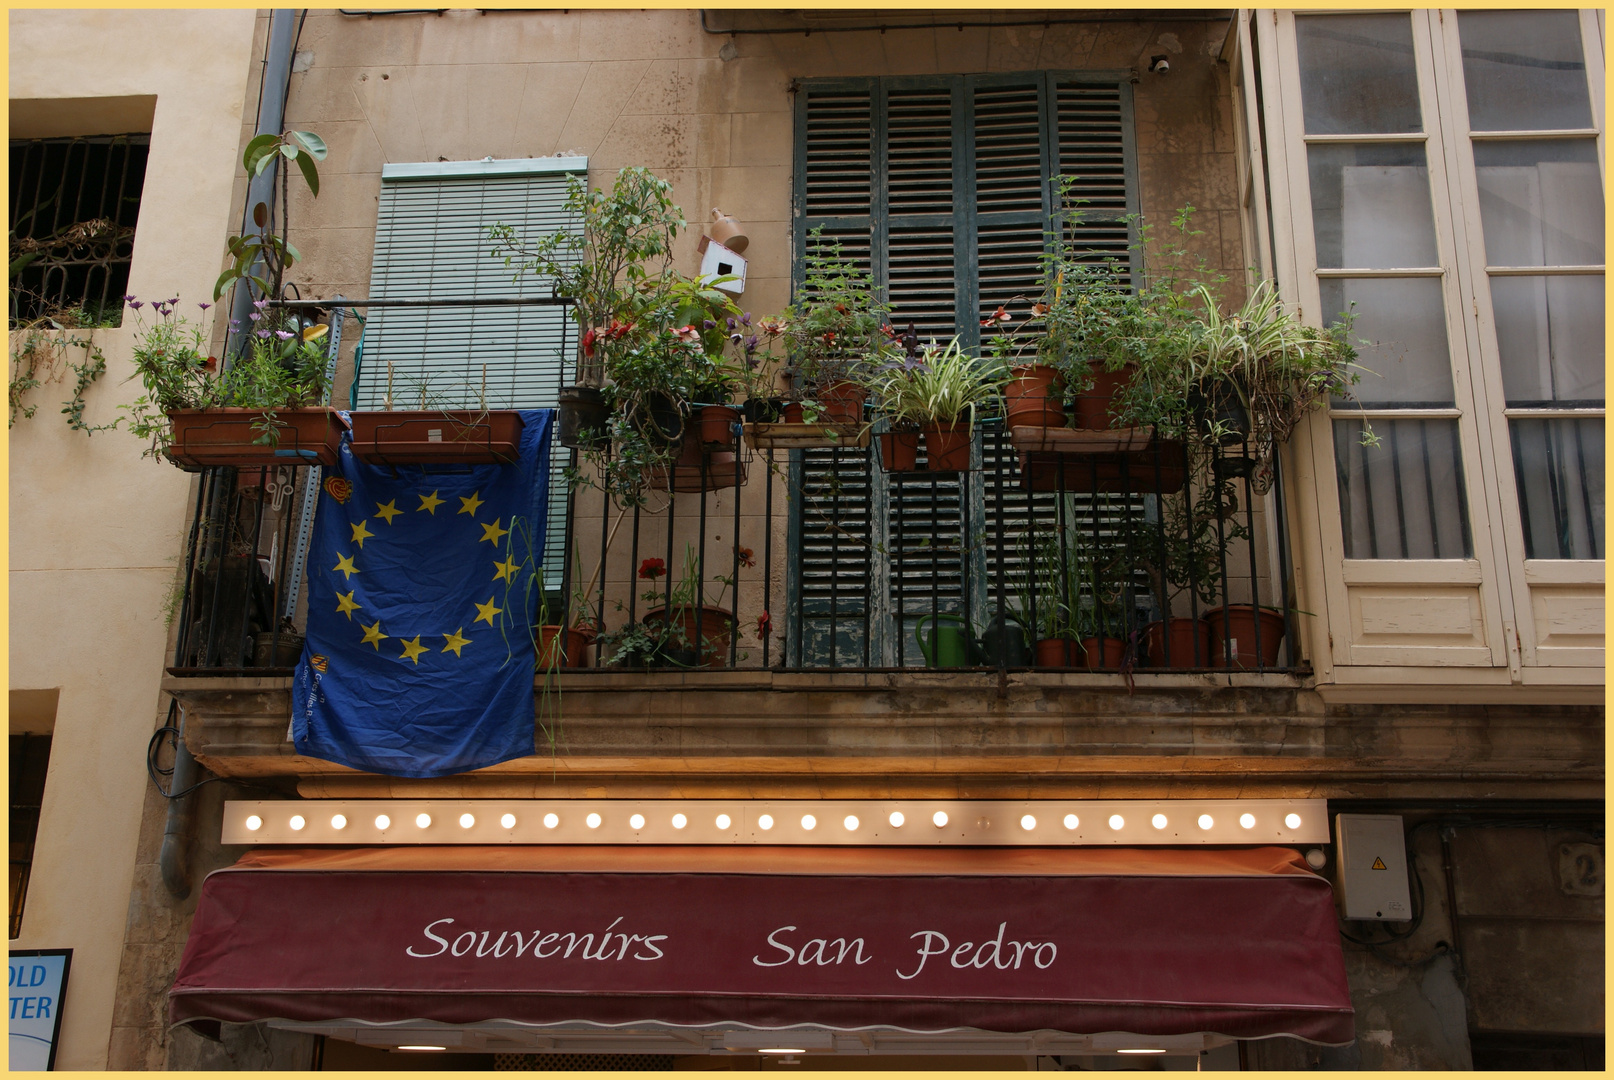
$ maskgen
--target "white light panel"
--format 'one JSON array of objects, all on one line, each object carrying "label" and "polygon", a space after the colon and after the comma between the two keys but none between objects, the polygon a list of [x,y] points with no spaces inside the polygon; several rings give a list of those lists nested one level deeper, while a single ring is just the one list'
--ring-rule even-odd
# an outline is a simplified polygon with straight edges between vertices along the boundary
[{"label": "white light panel", "polygon": [[226,801],[220,838],[224,844],[370,844],[622,844],[626,845],[747,844],[838,846],[1078,846],[1327,844],[1330,840],[1325,800],[604,800],[430,799],[342,800]]}]

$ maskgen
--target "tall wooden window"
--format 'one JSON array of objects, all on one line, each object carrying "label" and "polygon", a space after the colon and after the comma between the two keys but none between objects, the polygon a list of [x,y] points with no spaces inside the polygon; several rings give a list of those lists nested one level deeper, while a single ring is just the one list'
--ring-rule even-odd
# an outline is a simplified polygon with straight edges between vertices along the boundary
[{"label": "tall wooden window", "polygon": [[[797,93],[794,235],[798,291],[802,257],[815,229],[870,271],[892,309],[891,324],[943,342],[955,335],[972,352],[982,345],[982,319],[1004,304],[1023,318],[1036,289],[1040,260],[1056,210],[1055,176],[1074,177],[1081,213],[1061,223],[1096,261],[1112,260],[1128,282],[1134,267],[1132,215],[1138,210],[1130,85],[1119,73],[1040,72],[998,75],[860,78],[807,81]],[[987,500],[981,470],[1014,469],[1014,453],[992,433],[977,434],[973,472],[894,482],[860,450],[805,451],[792,464],[802,495],[792,506],[793,579],[790,602],[803,623],[790,663],[893,666],[920,662],[911,627],[927,614],[966,613],[983,623],[995,605],[990,577],[1023,571],[1025,523],[1030,514],[1051,522],[1059,512],[1053,493]],[[1068,495],[1070,512],[1101,518],[1110,511]]]}]

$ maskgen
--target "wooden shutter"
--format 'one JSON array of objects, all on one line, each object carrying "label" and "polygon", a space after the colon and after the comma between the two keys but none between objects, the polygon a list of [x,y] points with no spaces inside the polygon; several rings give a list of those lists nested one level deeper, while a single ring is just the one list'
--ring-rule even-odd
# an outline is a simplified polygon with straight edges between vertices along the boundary
[{"label": "wooden shutter", "polygon": [[[568,174],[586,174],[586,158],[545,159],[385,165],[369,294],[380,299],[474,299],[548,295],[549,285],[528,275],[514,281],[514,270],[492,255],[487,226],[508,223],[530,239],[578,225],[565,209]],[[381,409],[390,394],[393,408],[465,408],[543,408],[556,406],[577,334],[563,309],[552,307],[375,308],[365,323],[351,400],[354,409]],[[546,576],[553,585],[560,581],[563,542],[566,451],[556,446],[551,465],[551,509],[546,546]]]}]

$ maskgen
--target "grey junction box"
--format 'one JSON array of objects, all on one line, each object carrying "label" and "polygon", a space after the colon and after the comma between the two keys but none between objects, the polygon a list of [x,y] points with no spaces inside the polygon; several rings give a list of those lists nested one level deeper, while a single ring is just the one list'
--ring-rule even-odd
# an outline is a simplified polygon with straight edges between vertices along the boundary
[{"label": "grey junction box", "polygon": [[1389,921],[1407,921],[1412,918],[1403,820],[1399,815],[1342,814],[1335,817],[1339,872],[1344,918],[1354,920]]}]

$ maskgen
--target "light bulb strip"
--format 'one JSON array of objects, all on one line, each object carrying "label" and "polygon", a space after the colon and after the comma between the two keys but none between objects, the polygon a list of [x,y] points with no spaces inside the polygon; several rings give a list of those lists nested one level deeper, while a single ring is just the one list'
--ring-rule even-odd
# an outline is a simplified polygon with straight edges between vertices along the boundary
[{"label": "light bulb strip", "polygon": [[224,844],[420,844],[733,844],[841,846],[1096,846],[1326,844],[1330,839],[1325,800],[703,800],[331,799],[226,801],[220,838]]}]

